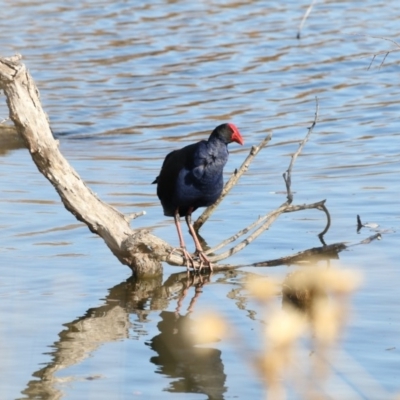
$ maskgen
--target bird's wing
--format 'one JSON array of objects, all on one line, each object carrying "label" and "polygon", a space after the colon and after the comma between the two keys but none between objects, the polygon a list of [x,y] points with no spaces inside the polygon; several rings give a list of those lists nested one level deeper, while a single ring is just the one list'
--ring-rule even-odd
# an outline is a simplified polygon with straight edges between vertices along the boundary
[{"label": "bird's wing", "polygon": [[[163,162],[160,173],[161,174],[166,164],[168,164],[168,159],[172,158],[170,157],[174,158],[173,155],[173,154],[177,152],[178,150],[171,151],[173,152],[168,153]],[[158,184],[160,176],[160,175],[155,178],[155,180],[151,183],[154,184]]]},{"label": "bird's wing", "polygon": [[197,145],[194,151],[192,170],[193,175],[198,179],[203,178],[205,171],[206,173],[207,166],[213,162],[214,160],[213,156],[210,152],[206,141],[200,141]]}]

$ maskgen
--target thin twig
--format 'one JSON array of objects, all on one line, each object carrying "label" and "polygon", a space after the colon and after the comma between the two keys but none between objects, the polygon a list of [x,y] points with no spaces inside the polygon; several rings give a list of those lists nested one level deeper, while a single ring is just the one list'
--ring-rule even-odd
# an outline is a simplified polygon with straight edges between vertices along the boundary
[{"label": "thin twig", "polygon": [[297,35],[297,39],[300,39],[301,35],[301,31],[305,22],[309,15],[311,11],[316,0],[312,0],[311,4],[310,4],[305,13],[299,26]]},{"label": "thin twig", "polygon": [[322,204],[319,208],[320,210],[324,211],[327,217],[327,223],[325,228],[322,232],[318,234],[318,236],[321,242],[325,245],[325,243],[323,237],[328,231],[330,227],[331,223],[331,219],[330,214],[325,204]]},{"label": "thin twig", "polygon": [[246,234],[255,227],[264,221],[268,215],[269,214],[262,216],[261,216],[251,224],[234,235],[228,238],[220,243],[216,246],[206,251],[206,255],[207,254],[215,253],[218,250],[235,241],[240,237]]},{"label": "thin twig", "polygon": [[4,119],[0,121],[0,124],[2,124],[10,119],[9,118],[9,117],[5,118]]},{"label": "thin twig", "polygon": [[372,64],[378,54],[379,55],[384,54],[384,57],[382,61],[379,66],[379,70],[382,67],[387,57],[391,52],[400,51],[400,44],[394,40],[393,39],[381,36],[359,35],[369,38],[384,40],[388,41],[396,45],[397,49],[388,51],[382,51],[375,54],[374,55],[367,69],[368,70],[371,68]]},{"label": "thin twig", "polygon": [[277,209],[268,214],[266,219],[263,224],[244,240],[235,246],[221,254],[211,257],[209,257],[211,262],[217,262],[221,260],[225,259],[238,252],[248,245],[253,241],[272,225],[272,224],[285,210],[289,206],[288,202],[285,202]]},{"label": "thin twig", "polygon": [[[216,246],[206,251],[206,254],[214,253],[218,250],[235,241],[240,237],[246,234],[251,230],[262,223],[268,218],[270,214],[265,215],[260,217],[248,226],[227,239],[220,243]],[[304,210],[309,209],[322,209],[326,200],[323,200],[318,202],[310,204],[296,205],[291,205],[287,207],[284,211],[284,213],[295,212]]]},{"label": "thin twig", "polygon": [[326,201],[327,200],[320,200],[322,201],[314,202],[316,203],[297,205],[290,205],[285,211],[285,213],[294,212],[300,211],[308,209],[322,209]]},{"label": "thin twig", "polygon": [[291,189],[291,174],[294,163],[298,156],[301,152],[309,137],[312,131],[315,126],[318,119],[319,110],[319,106],[318,97],[316,97],[316,108],[314,120],[312,124],[308,129],[308,132],[305,138],[300,142],[298,150],[292,155],[292,158],[289,167],[285,173],[283,175],[284,180],[286,185],[287,193],[287,197],[289,204],[291,204],[293,200],[293,195]]},{"label": "thin twig", "polygon": [[393,39],[381,36],[376,36],[364,35],[360,35],[362,36],[369,37],[369,38],[385,40],[390,42],[394,44],[399,48],[400,48],[400,44],[394,40]]},{"label": "thin twig", "polygon": [[260,150],[265,147],[270,140],[271,140],[272,134],[270,134],[257,146],[252,146],[249,154],[240,167],[230,178],[226,184],[220,196],[216,202],[205,210],[198,218],[193,225],[195,230],[198,231],[211,215],[221,202],[224,198],[229,192],[236,184],[240,178],[248,169],[251,163]]},{"label": "thin twig", "polygon": [[138,212],[125,215],[125,218],[128,222],[144,215],[146,215],[146,211],[143,210],[143,211]]},{"label": "thin twig", "polygon": [[379,69],[382,67],[386,59],[390,52],[387,52],[384,57],[379,67]]},{"label": "thin twig", "polygon": [[374,54],[374,55],[367,69],[368,71],[370,69],[373,63],[373,62],[375,59],[377,55],[378,54]]}]

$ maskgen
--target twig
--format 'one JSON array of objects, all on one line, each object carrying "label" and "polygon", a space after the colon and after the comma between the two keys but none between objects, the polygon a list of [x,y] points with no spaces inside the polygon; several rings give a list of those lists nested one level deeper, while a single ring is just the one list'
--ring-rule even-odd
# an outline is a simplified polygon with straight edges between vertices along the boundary
[{"label": "twig", "polygon": [[310,4],[305,13],[299,26],[297,35],[297,39],[300,39],[301,35],[301,31],[305,22],[309,15],[311,11],[316,0],[312,0],[311,4]]},{"label": "twig", "polygon": [[319,209],[325,212],[325,213],[327,217],[327,223],[325,228],[322,232],[318,234],[318,236],[323,245],[327,245],[326,244],[324,240],[323,237],[328,231],[330,227],[331,223],[331,219],[330,214],[328,210],[325,205],[326,204],[322,204]]},{"label": "twig", "polygon": [[206,255],[213,253],[214,253],[218,250],[235,241],[240,237],[246,234],[255,227],[265,220],[269,214],[263,216],[261,216],[255,221],[251,224],[234,235],[228,238],[214,247],[206,251]]},{"label": "twig", "polygon": [[379,69],[383,66],[384,62],[389,54],[391,52],[387,52],[384,57],[379,67]]},{"label": "twig", "polygon": [[282,214],[289,205],[288,202],[285,202],[277,209],[269,213],[264,223],[250,235],[245,239],[241,242],[235,246],[221,254],[211,257],[210,258],[211,262],[216,262],[227,258],[241,250],[248,245],[270,227],[275,220]]},{"label": "twig", "polygon": [[400,44],[394,40],[393,39],[381,36],[377,36],[361,35],[363,36],[375,39],[379,39],[388,41],[394,44],[399,48],[400,48]]},{"label": "twig", "polygon": [[298,156],[301,152],[309,137],[312,131],[315,126],[318,119],[319,107],[318,97],[316,97],[316,108],[314,120],[311,126],[308,128],[308,132],[305,138],[300,142],[298,150],[292,155],[292,158],[289,167],[285,173],[283,175],[284,180],[286,185],[287,193],[287,198],[290,205],[293,200],[293,195],[291,191],[291,174],[294,163]]},{"label": "twig", "polygon": [[384,57],[382,61],[379,66],[379,70],[382,67],[388,55],[392,52],[396,51],[400,51],[400,44],[394,40],[386,37],[378,36],[360,35],[362,36],[375,39],[385,40],[395,44],[398,49],[393,50],[389,51],[385,51],[379,52],[375,54],[374,55],[367,69],[368,70],[371,68],[372,64],[378,54],[379,55],[384,54]]},{"label": "twig", "polygon": [[372,65],[372,64],[375,59],[377,55],[378,54],[374,54],[374,55],[367,69],[368,71]]},{"label": "twig", "polygon": [[125,215],[125,218],[128,222],[144,215],[146,215],[146,211],[143,210],[143,211],[138,212]]},{"label": "twig", "polygon": [[[270,214],[265,215],[260,217],[251,224],[234,235],[228,238],[214,247],[206,251],[206,254],[211,254],[231,243],[235,241],[240,237],[246,234],[251,230],[262,223],[268,218]],[[310,204],[296,205],[291,205],[287,207],[284,211],[284,213],[295,212],[304,210],[309,209],[318,209],[323,210],[324,204],[326,200],[323,200],[318,202]],[[323,233],[324,235],[328,229],[326,227]],[[329,220],[329,226],[327,223],[327,227],[329,228],[330,222],[330,217]]]},{"label": "twig", "polygon": [[300,211],[308,209],[319,209],[321,210],[324,205],[326,201],[327,200],[321,200],[321,201],[309,204],[295,205],[290,205],[285,211],[285,213],[294,212]]},{"label": "twig", "polygon": [[221,202],[224,198],[229,192],[236,184],[240,178],[248,169],[251,163],[260,150],[266,146],[271,139],[272,135],[273,134],[269,134],[258,146],[252,146],[249,154],[240,167],[230,178],[226,184],[220,196],[216,202],[205,210],[198,218],[193,225],[195,230],[198,231],[211,215]]},{"label": "twig", "polygon": [[2,124],[10,119],[9,118],[9,117],[5,118],[4,119],[0,121],[0,124]]}]

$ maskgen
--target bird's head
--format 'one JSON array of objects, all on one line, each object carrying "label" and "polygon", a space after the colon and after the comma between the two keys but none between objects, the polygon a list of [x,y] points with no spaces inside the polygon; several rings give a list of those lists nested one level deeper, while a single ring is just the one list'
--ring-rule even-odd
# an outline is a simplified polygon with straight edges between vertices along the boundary
[{"label": "bird's head", "polygon": [[220,125],[215,128],[212,133],[211,136],[216,137],[221,140],[225,143],[228,144],[232,142],[236,142],[243,146],[244,142],[244,141],[238,129],[234,124],[230,123],[226,123],[221,125]]}]

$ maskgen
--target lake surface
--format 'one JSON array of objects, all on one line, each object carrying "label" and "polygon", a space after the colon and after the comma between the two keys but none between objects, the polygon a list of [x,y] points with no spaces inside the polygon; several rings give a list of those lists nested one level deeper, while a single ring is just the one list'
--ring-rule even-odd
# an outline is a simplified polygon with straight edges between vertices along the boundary
[{"label": "lake surface", "polygon": [[[380,231],[382,240],[347,248],[338,258],[320,262],[321,268],[341,266],[362,272],[364,282],[351,299],[351,311],[326,392],[332,399],[390,399],[400,392],[400,342],[399,255],[400,195],[399,48],[398,41],[400,5],[398,1],[317,1],[303,27],[300,41],[295,36],[309,1],[182,1],[116,2],[85,0],[75,2],[3,0],[0,24],[0,47],[2,57],[21,53],[40,91],[42,103],[64,155],[99,197],[125,213],[146,210],[146,215],[132,222],[133,227],[147,227],[176,247],[178,240],[172,219],[164,217],[152,183],[167,152],[206,137],[217,124],[230,121],[237,125],[245,140],[245,146],[230,145],[230,158],[225,170],[227,179],[252,148],[271,132],[274,138],[200,232],[209,245],[215,244],[286,201],[282,175],[315,116],[315,96],[319,99],[319,120],[293,170],[294,204],[304,204],[326,199],[332,222],[324,242],[355,244]],[[165,265],[163,277],[147,281],[133,281],[130,270],[118,262],[101,240],[64,209],[54,189],[38,171],[12,129],[0,129],[0,399],[207,399],[265,399],[265,387],[252,366],[256,354],[263,348],[262,331],[268,323],[268,312],[247,293],[244,283],[249,275],[283,278],[300,267],[242,268],[233,272],[217,273],[203,283],[187,281],[184,269]],[[325,227],[326,219],[322,212],[312,210],[282,215],[258,240],[228,261],[242,265],[273,259],[321,245],[317,236]],[[221,316],[236,334],[201,343],[180,337],[182,325],[195,323],[203,312],[211,310]],[[0,121],[8,116],[4,95],[0,95]],[[357,233],[356,215],[372,224]],[[288,398],[299,398],[291,391]]]}]

